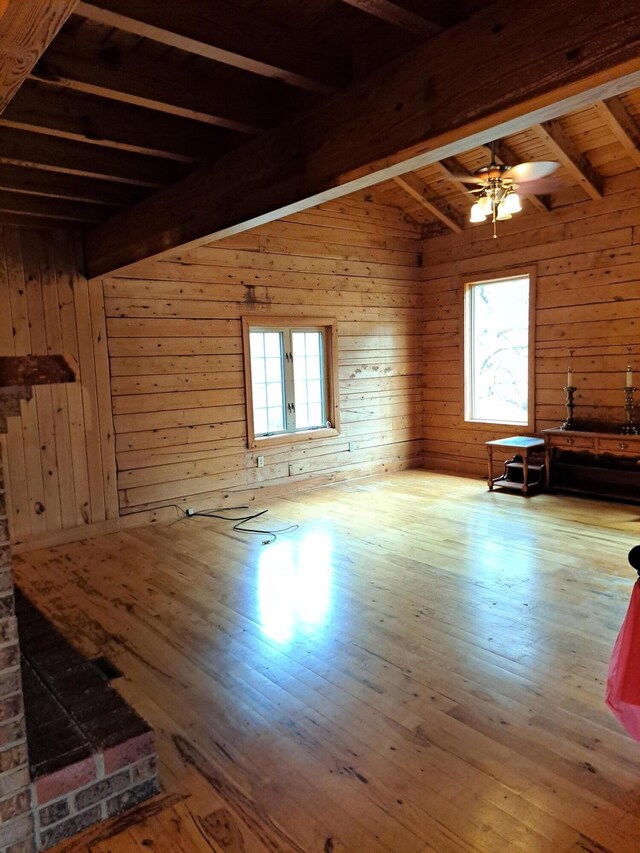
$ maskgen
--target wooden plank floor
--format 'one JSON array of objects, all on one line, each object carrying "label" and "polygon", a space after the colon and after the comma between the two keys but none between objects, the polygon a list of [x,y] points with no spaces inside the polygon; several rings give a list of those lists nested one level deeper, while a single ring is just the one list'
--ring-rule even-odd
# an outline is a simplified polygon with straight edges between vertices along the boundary
[{"label": "wooden plank floor", "polygon": [[118,687],[157,730],[165,797],[127,818],[58,850],[109,853],[161,851],[372,853],[637,853],[640,849],[640,747],[623,734],[602,702],[608,657],[635,577],[625,557],[640,540],[640,508],[561,496],[488,493],[481,481],[411,471],[294,495],[271,503],[267,523],[275,528],[296,522],[300,528],[265,546],[262,536],[237,535],[226,521],[194,518],[25,554],[15,560],[19,584],[84,652],[107,654],[125,674]]}]

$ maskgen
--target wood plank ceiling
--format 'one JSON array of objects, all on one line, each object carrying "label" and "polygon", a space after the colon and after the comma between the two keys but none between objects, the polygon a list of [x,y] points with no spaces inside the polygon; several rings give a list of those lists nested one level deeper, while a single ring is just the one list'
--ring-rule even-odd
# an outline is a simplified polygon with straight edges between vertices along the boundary
[{"label": "wood plank ceiling", "polygon": [[[608,179],[640,167],[640,90],[634,90],[553,121],[510,136],[496,144],[497,159],[510,164],[533,160],[554,160],[560,162],[560,167],[553,177],[553,192],[547,196],[527,196],[523,214],[551,210],[582,200],[602,198]],[[472,197],[468,194],[469,186],[455,179],[454,175],[468,173],[488,163],[491,155],[485,146],[468,151],[456,158],[430,166],[413,175],[414,189],[419,183],[424,199],[417,199],[415,193],[409,194],[399,181],[379,185],[367,195],[377,201],[401,208],[413,219],[423,224],[426,237],[466,228],[485,227],[470,224],[468,220]]]},{"label": "wood plank ceiling", "polygon": [[[33,225],[91,225],[103,221],[263,131],[315,106],[324,98],[489,5],[490,0],[339,0],[181,0],[88,0],[79,3],[37,62],[23,63],[23,83],[9,92],[0,111],[0,222]],[[634,91],[503,140],[496,153],[505,162],[539,159],[559,159],[558,191],[547,197],[530,197],[527,208],[545,211],[572,199],[601,197],[607,178],[640,167],[640,91]],[[426,235],[467,228],[470,197],[455,175],[475,169],[489,161],[487,148],[480,148],[377,187],[366,195],[401,209],[424,226]],[[12,0],[20,7],[66,6],[66,15],[75,3]]]}]

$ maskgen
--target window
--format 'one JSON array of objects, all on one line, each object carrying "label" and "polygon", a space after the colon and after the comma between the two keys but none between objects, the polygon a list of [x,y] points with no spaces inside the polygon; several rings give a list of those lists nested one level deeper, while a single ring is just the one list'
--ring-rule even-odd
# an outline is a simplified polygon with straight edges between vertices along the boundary
[{"label": "window", "polygon": [[533,344],[533,326],[530,319],[533,302],[532,285],[532,274],[526,273],[489,280],[467,282],[464,289],[465,353],[464,385],[465,421],[511,425],[533,429],[533,381],[532,366]]},{"label": "window", "polygon": [[289,440],[295,435],[311,436],[312,431],[326,435],[328,430],[337,432],[337,409],[335,401],[333,373],[336,359],[333,349],[336,338],[333,322],[324,321],[290,324],[286,321],[260,318],[243,318],[243,330],[249,446],[272,439]]}]

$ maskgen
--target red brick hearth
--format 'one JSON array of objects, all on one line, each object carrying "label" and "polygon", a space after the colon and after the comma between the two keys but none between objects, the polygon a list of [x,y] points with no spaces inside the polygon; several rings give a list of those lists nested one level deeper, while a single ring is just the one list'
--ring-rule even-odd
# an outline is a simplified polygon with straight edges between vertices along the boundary
[{"label": "red brick hearth", "polygon": [[94,663],[85,659],[62,637],[49,620],[16,589],[15,595],[22,664],[22,677],[26,722],[36,849],[43,850],[95,823],[118,814],[155,794],[157,789],[154,733],[150,728],[109,685],[106,676]]}]

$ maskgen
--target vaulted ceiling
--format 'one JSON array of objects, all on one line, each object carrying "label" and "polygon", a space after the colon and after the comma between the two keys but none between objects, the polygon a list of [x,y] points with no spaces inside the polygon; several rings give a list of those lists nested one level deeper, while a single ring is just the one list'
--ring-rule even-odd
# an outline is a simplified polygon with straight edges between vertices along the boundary
[{"label": "vaulted ceiling", "polygon": [[[464,18],[490,0],[463,0],[454,4],[438,0],[297,0],[180,0],[101,0],[79,3],[0,115],[0,211],[3,219],[39,225],[49,220],[88,223],[99,222],[263,131],[319,103],[325,97]],[[38,6],[49,5],[32,1],[35,16]],[[32,0],[17,0],[27,6]]]},{"label": "vaulted ceiling", "polygon": [[[536,22],[541,46],[557,35],[558,47],[528,61],[531,80],[541,79],[541,92],[564,81],[545,81],[547,66],[557,62],[556,76],[569,75],[561,63],[583,63],[586,76],[607,64],[610,45],[620,45],[621,69],[638,73],[638,61],[627,62],[627,54],[638,57],[637,9],[630,0],[619,0],[618,20],[602,4],[544,3],[568,25],[547,24],[545,11],[521,0],[491,4],[489,0],[184,0],[11,0],[0,24],[0,221],[36,226],[59,225],[97,226],[171,185],[189,187],[181,179],[209,164],[230,163],[228,174],[242,175],[243,157],[231,158],[273,128],[285,128],[264,151],[288,149],[270,173],[258,154],[246,156],[258,176],[264,164],[264,184],[277,187],[269,204],[275,209],[282,199],[313,194],[307,180],[309,150],[331,160],[330,110],[321,111],[326,102],[347,117],[363,103],[368,110],[387,80],[402,74],[404,58],[415,56],[428,63],[433,42],[436,74],[417,81],[416,103],[392,102],[396,94],[386,92],[387,117],[397,109],[399,118],[388,145],[413,121],[404,148],[420,141],[415,126],[424,114],[425,142],[416,150],[428,152],[428,123],[443,119],[437,104],[448,100],[436,81],[449,79],[442,66],[446,59],[460,76],[460,88],[478,86],[481,101],[488,87],[475,79],[475,63],[486,66],[491,37],[517,48],[510,39],[527,38],[526,15]],[[627,84],[578,109],[564,111],[502,136],[495,151],[504,163],[548,158],[561,161],[553,194],[528,197],[525,210],[544,212],[573,200],[602,197],[608,178],[640,167],[640,90]],[[362,191],[367,196],[402,209],[430,234],[469,229],[470,189],[458,177],[489,162],[485,143],[404,173]],[[174,235],[165,221],[165,232],[143,250],[151,253],[198,231],[181,222]],[[489,92],[486,100],[501,106],[501,89],[520,86],[501,69],[504,51],[493,69],[496,92]],[[100,270],[116,265],[114,249],[110,232],[94,252]],[[362,124],[361,135],[368,155],[377,154],[378,128]],[[178,199],[184,209],[186,190],[156,207],[169,220]],[[233,185],[220,196],[234,217]],[[473,139],[473,106],[464,116]],[[300,136],[317,128],[318,140]],[[467,54],[478,42],[475,61]],[[119,216],[124,232],[131,223]],[[596,10],[609,18],[595,21]],[[576,46],[570,43],[575,22]]]}]

